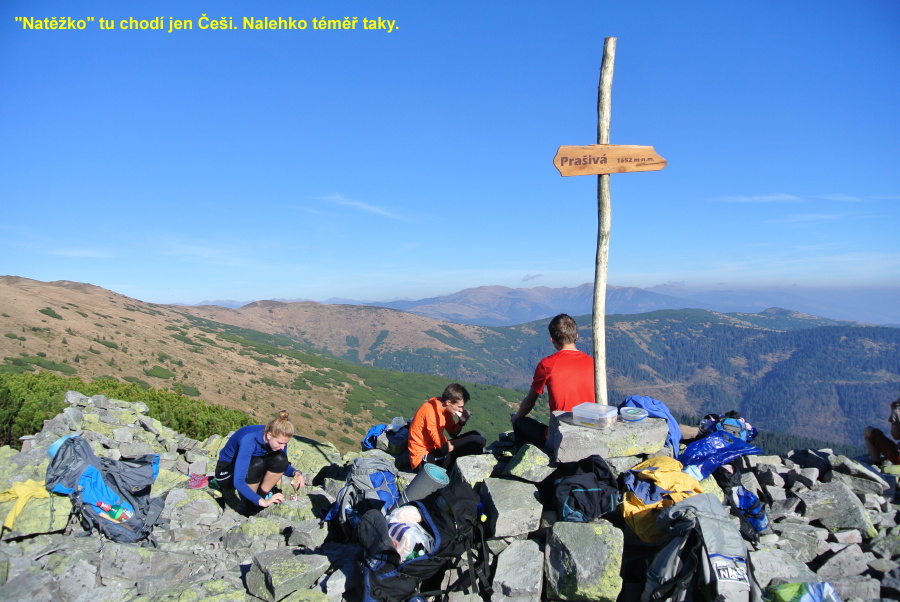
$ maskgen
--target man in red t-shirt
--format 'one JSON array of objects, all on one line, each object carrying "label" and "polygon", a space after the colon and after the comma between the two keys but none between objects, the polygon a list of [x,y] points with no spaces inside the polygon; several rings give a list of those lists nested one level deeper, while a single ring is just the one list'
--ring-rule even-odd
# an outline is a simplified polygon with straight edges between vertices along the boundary
[{"label": "man in red t-shirt", "polygon": [[511,417],[517,448],[526,443],[531,443],[543,448],[546,443],[547,426],[528,416],[545,387],[548,389],[549,405],[551,411],[570,411],[578,404],[595,401],[594,380],[594,365],[593,358],[577,349],[575,343],[577,339],[577,325],[573,318],[564,313],[553,317],[548,326],[551,342],[556,349],[556,353],[541,360],[535,371],[531,388],[518,409]]}]

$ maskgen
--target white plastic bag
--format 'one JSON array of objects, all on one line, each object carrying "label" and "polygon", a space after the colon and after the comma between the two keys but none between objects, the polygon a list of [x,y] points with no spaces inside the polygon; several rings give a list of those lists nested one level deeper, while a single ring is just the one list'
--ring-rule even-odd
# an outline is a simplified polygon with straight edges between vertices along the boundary
[{"label": "white plastic bag", "polygon": [[398,553],[402,559],[410,559],[422,554],[429,553],[432,549],[434,545],[434,539],[421,525],[421,523],[408,523],[398,522],[388,524],[388,533]]}]

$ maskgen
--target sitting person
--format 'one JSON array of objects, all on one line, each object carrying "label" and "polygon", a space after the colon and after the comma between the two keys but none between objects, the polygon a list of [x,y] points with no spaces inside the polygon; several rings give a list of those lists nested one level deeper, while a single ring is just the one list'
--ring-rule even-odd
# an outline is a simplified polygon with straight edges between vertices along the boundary
[{"label": "sitting person", "polygon": [[[888,438],[880,429],[872,427],[866,427],[864,430],[864,437],[867,450],[874,463],[881,463],[882,459],[888,460],[895,465],[900,465],[900,450],[897,443]],[[900,440],[900,398],[891,403],[891,413],[888,420],[891,426],[891,437],[895,440]]]},{"label": "sitting person", "polygon": [[514,432],[516,449],[527,443],[531,443],[543,449],[546,444],[548,426],[527,416],[533,409],[538,398],[543,392],[545,385],[548,389],[550,411],[571,411],[576,406],[582,403],[595,401],[594,380],[594,362],[592,357],[578,350],[575,344],[578,336],[577,325],[573,318],[565,314],[559,314],[552,319],[548,326],[551,343],[558,352],[541,360],[535,370],[532,385],[527,395],[521,402],[518,411],[510,416]]},{"label": "sitting person", "polygon": [[[408,448],[411,468],[417,471],[426,463],[438,464],[444,468],[449,468],[453,461],[460,456],[482,454],[486,439],[476,431],[458,436],[472,414],[464,408],[470,397],[468,392],[462,385],[454,383],[447,387],[440,398],[432,398],[423,404],[414,416],[409,429]],[[448,439],[444,431],[454,438]]]},{"label": "sitting person", "polygon": [[293,436],[294,428],[286,411],[281,411],[278,417],[266,425],[253,425],[243,427],[235,432],[221,450],[215,470],[215,479],[219,487],[224,490],[231,488],[239,492],[248,505],[263,508],[285,501],[284,494],[273,490],[284,474],[293,478],[292,485],[296,489],[305,485],[303,474],[290,465],[286,453],[287,445]]}]

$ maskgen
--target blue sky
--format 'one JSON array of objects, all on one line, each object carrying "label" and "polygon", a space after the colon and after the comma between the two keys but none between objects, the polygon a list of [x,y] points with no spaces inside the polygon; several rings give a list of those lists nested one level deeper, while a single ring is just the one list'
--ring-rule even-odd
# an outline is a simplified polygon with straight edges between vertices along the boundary
[{"label": "blue sky", "polygon": [[[613,175],[609,284],[647,287],[669,281],[700,287],[900,287],[900,165],[900,1],[707,2],[385,1],[176,1],[110,2],[4,0],[0,5],[0,273],[39,279],[90,282],[145,301],[194,303],[205,299],[326,298],[384,299],[426,297],[480,285],[573,286],[592,280],[596,240],[596,177],[560,177],[551,162],[558,146],[590,144],[596,140],[596,91],[604,36],[617,36],[611,143],[652,145],[669,162],[665,171]],[[79,31],[22,30],[21,18],[191,19],[191,32],[100,30],[96,20]],[[304,31],[243,30],[243,17],[306,19]],[[312,30],[312,19],[358,17],[357,30]],[[235,31],[199,30],[199,18],[232,17]],[[362,18],[396,20],[394,32],[362,30]]]}]

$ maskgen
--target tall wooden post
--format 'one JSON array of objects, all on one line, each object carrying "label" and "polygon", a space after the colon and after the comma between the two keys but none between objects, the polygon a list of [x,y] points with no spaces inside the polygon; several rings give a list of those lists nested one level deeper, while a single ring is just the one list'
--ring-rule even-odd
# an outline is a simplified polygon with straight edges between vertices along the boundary
[{"label": "tall wooden post", "polygon": [[[592,327],[593,331],[593,352],[595,367],[595,402],[606,405],[608,401],[606,359],[605,316],[611,222],[610,173],[598,175],[597,197],[598,201],[598,233],[594,285]],[[598,114],[597,145],[608,145],[610,140],[611,94],[616,46],[616,37],[606,37],[604,43],[597,102]]]},{"label": "tall wooden post", "polygon": [[595,372],[595,401],[600,404],[608,404],[605,323],[607,282],[611,221],[610,174],[662,170],[668,162],[658,155],[652,146],[624,145],[610,145],[611,95],[616,45],[616,37],[605,37],[598,92],[598,115],[597,144],[586,146],[559,146],[553,164],[562,176],[598,175],[598,234],[594,285],[592,329]]}]

